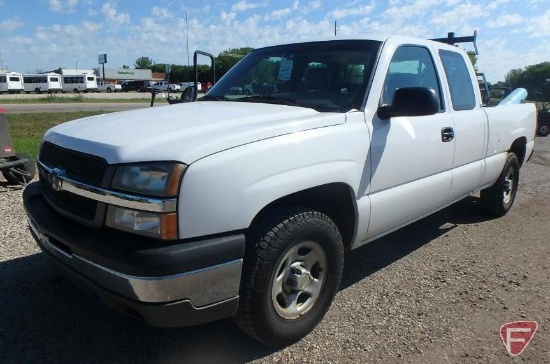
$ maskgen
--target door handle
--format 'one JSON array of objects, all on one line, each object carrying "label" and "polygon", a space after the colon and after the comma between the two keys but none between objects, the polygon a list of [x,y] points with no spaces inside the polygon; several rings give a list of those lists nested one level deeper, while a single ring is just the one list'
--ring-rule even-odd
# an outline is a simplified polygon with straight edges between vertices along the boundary
[{"label": "door handle", "polygon": [[448,142],[453,140],[454,138],[454,131],[452,127],[445,127],[441,129],[441,138],[443,142]]}]

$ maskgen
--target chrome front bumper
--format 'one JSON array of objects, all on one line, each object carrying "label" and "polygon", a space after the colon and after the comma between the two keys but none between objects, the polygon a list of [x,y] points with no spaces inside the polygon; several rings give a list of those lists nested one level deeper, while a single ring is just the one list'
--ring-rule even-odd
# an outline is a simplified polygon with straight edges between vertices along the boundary
[{"label": "chrome front bumper", "polygon": [[46,201],[37,183],[28,185],[23,195],[25,209],[27,213],[30,230],[39,247],[71,279],[112,307],[158,326],[184,326],[206,322],[233,315],[237,309],[244,251],[244,235],[240,234],[202,240],[186,241],[176,241],[168,246],[144,237],[135,236],[110,229],[93,229],[84,227],[56,213]]},{"label": "chrome front bumper", "polygon": [[221,301],[238,296],[242,266],[242,258],[210,267],[188,272],[166,276],[154,277],[138,277],[118,272],[90,261],[73,253],[67,252],[53,242],[48,236],[43,234],[31,219],[29,219],[29,226],[42,248],[68,267],[82,274],[103,288],[129,299],[150,303],[170,302],[185,299],[190,300],[194,306],[199,307]]}]

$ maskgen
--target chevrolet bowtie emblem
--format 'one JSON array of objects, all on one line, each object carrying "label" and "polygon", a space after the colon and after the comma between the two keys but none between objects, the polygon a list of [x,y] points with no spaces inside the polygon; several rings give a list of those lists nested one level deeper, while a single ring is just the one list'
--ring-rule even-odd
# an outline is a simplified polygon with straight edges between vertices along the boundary
[{"label": "chevrolet bowtie emblem", "polygon": [[54,168],[51,172],[51,184],[52,188],[56,191],[60,191],[62,188],[63,182],[63,178],[65,175],[65,170],[57,168]]}]

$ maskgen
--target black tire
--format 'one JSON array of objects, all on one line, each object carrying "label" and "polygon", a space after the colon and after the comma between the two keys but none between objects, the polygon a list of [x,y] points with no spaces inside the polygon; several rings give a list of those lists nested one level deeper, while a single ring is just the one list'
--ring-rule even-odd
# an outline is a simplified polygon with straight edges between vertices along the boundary
[{"label": "black tire", "polygon": [[253,338],[267,345],[276,346],[287,345],[300,339],[310,333],[322,319],[329,308],[336,293],[341,279],[344,258],[342,241],[338,228],[332,220],[322,213],[303,208],[286,208],[274,212],[269,219],[259,223],[247,237],[254,244],[248,247],[244,262],[239,305],[235,319],[240,328]]},{"label": "black tire", "polygon": [[40,88],[36,88],[35,91],[36,94],[41,94],[41,89]]},{"label": "black tire", "polygon": [[547,136],[550,134],[550,126],[548,125],[542,125],[538,127],[538,136],[546,137]]},{"label": "black tire", "polygon": [[24,153],[16,153],[16,159],[27,159],[27,161],[23,164],[6,170],[2,170],[2,173],[8,184],[16,185],[17,184],[23,185],[28,183],[35,177],[37,170],[36,165],[31,157]]},{"label": "black tire", "polygon": [[517,156],[513,153],[509,153],[502,171],[493,186],[481,191],[480,196],[481,207],[484,212],[499,217],[504,216],[511,208],[516,197],[519,179],[519,172],[520,168]]},{"label": "black tire", "polygon": [[111,88],[107,88],[106,92],[107,90],[107,93],[111,93],[112,92]]}]

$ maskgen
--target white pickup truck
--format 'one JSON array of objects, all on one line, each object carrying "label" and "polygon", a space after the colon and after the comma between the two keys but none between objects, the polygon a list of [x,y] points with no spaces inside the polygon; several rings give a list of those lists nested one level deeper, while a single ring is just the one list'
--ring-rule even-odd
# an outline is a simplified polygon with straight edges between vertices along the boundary
[{"label": "white pickup truck", "polygon": [[109,92],[107,93],[116,92],[121,92],[122,90],[121,85],[119,84],[114,84],[107,82],[98,81],[97,83],[98,87],[97,92]]},{"label": "white pickup truck", "polygon": [[[89,117],[55,126],[44,135],[38,158],[40,179],[26,188],[23,196],[32,235],[45,254],[84,288],[115,309],[158,326],[187,326],[232,316],[249,335],[272,346],[291,343],[309,333],[328,311],[340,283],[345,250],[354,249],[445,207],[479,190],[481,209],[496,216],[505,215],[515,200],[521,166],[533,153],[536,109],[531,103],[483,108],[475,74],[463,50],[440,42],[397,36],[375,39],[339,39],[282,45],[254,50],[240,61],[199,101]],[[250,94],[234,94],[231,89],[252,85]]]}]

